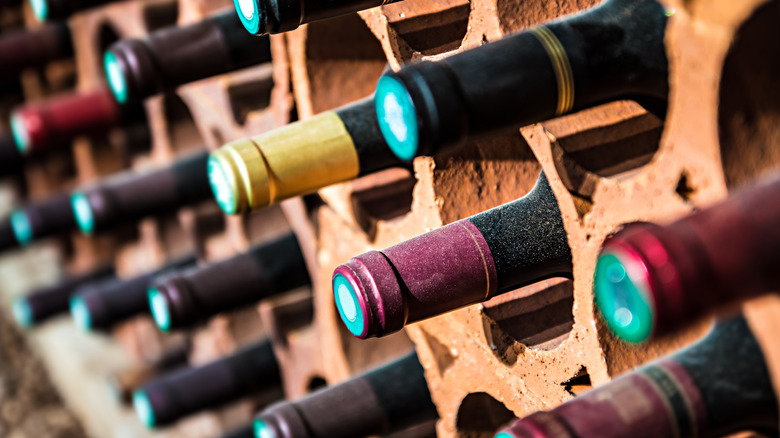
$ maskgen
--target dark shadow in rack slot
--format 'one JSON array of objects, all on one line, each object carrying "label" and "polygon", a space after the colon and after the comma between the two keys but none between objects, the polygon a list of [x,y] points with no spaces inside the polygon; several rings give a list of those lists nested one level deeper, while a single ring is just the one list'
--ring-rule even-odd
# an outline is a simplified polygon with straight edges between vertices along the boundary
[{"label": "dark shadow in rack slot", "polygon": [[[105,52],[111,45],[119,40],[119,35],[114,28],[114,27],[107,22],[104,22],[100,27],[97,34],[97,53],[101,54]],[[103,66],[102,64],[103,60],[102,56],[97,56],[96,59],[99,64],[97,67],[99,71],[103,71]]]},{"label": "dark shadow in rack slot", "polygon": [[777,79],[780,75],[780,28],[776,25],[780,17],[780,1],[774,0],[760,6],[738,31],[725,61],[721,79],[718,115],[721,157],[728,187],[743,185],[754,179],[756,175],[777,168],[780,157],[780,90],[777,86]]},{"label": "dark shadow in rack slot", "polygon": [[587,369],[583,366],[581,366],[573,377],[567,381],[561,384],[567,392],[573,396],[577,396],[587,391],[592,388],[592,383]]},{"label": "dark shadow in rack slot", "polygon": [[374,91],[377,82],[387,63],[386,57],[379,43],[363,21],[356,13],[328,20],[310,23],[307,28],[306,55],[306,72],[308,77],[312,110],[316,113],[335,108],[371,95]]},{"label": "dark shadow in rack slot", "polygon": [[323,378],[319,376],[312,376],[309,380],[307,387],[307,392],[313,392],[324,387],[328,386],[327,381]]},{"label": "dark shadow in rack slot", "polygon": [[269,63],[268,69],[264,69],[257,78],[250,80],[238,81],[228,86],[227,91],[231,107],[232,115],[237,124],[242,125],[246,122],[247,116],[252,112],[266,108],[270,105],[271,99],[271,95],[274,85],[271,68]]},{"label": "dark shadow in rack slot", "polygon": [[573,310],[573,281],[566,279],[554,278],[536,283],[496,297],[484,304],[484,325],[485,335],[491,349],[502,362],[510,365],[516,362],[517,348],[513,343],[518,342],[529,348],[540,350],[551,350],[557,347],[569,336],[574,324]]},{"label": "dark shadow in rack slot", "polygon": [[189,150],[197,150],[203,147],[204,141],[187,106],[176,94],[171,93],[164,96],[163,103],[165,119],[167,126],[167,131],[172,148],[178,152]]},{"label": "dark shadow in rack slot", "polygon": [[488,394],[483,392],[468,394],[462,401],[458,410],[456,424],[458,437],[469,438],[492,438],[497,430],[516,416],[500,402]]},{"label": "dark shadow in rack slot", "polygon": [[424,55],[434,55],[458,49],[467,32],[471,7],[470,0],[408,0],[404,2],[383,6],[382,10],[388,20],[388,25],[400,39],[406,43],[411,49]]},{"label": "dark shadow in rack slot", "polygon": [[416,183],[416,179],[413,170],[406,168],[392,168],[356,179],[352,184],[351,200],[354,214],[357,222],[372,241],[376,237],[377,222],[381,220],[386,221],[401,217],[410,212],[413,199],[413,190]]},{"label": "dark shadow in rack slot", "polygon": [[178,1],[157,2],[148,4],[143,6],[143,19],[147,32],[152,32],[159,29],[174,25],[177,23],[179,12],[179,6]]}]

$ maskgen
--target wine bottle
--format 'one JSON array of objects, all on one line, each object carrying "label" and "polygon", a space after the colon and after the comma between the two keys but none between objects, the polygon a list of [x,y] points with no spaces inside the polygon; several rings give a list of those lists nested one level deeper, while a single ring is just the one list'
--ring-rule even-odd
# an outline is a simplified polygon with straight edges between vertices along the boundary
[{"label": "wine bottle", "polygon": [[76,13],[90,9],[107,5],[120,0],[28,0],[31,8],[36,19],[41,22],[66,19]]},{"label": "wine bottle", "polygon": [[156,323],[161,330],[166,331],[192,326],[222,312],[253,304],[260,300],[311,284],[303,257],[295,235],[291,233],[273,241],[259,245],[248,252],[208,266],[168,276],[152,284],[148,293],[148,305]]},{"label": "wine bottle", "polygon": [[11,115],[11,127],[18,149],[25,155],[39,152],[68,144],[77,137],[101,134],[121,123],[134,123],[144,117],[142,108],[134,105],[121,107],[117,104],[108,88],[100,88],[89,92],[64,95],[33,104],[29,104],[15,109]]},{"label": "wine bottle", "polygon": [[620,338],[629,342],[641,342],[656,334],[667,333],[723,305],[780,289],[780,275],[775,262],[776,254],[780,254],[780,232],[777,226],[780,221],[780,174],[769,181],[739,192],[717,205],[700,211],[667,225],[644,223],[629,224],[606,241],[599,256],[594,281],[595,300],[610,329]]},{"label": "wine bottle", "polygon": [[572,265],[567,236],[556,199],[543,172],[532,191],[522,198],[445,226],[383,250],[364,253],[337,267],[333,276],[333,289],[339,315],[351,333],[360,338],[385,335],[400,330],[404,325],[451,311],[458,308],[490,299],[494,296],[543,279],[555,276],[571,276]]},{"label": "wine bottle", "polygon": [[229,11],[209,17],[199,23],[183,27],[169,27],[154,32],[142,39],[125,39],[113,44],[104,55],[104,68],[108,82],[115,97],[121,103],[138,100],[173,89],[187,83],[257,64],[271,61],[270,46],[268,38],[258,40],[242,30],[235,13]]},{"label": "wine bottle", "polygon": [[293,2],[281,0],[234,0],[234,6],[243,26],[252,34],[259,35],[281,33],[296,29],[302,24],[331,18],[387,4],[394,3],[401,0],[330,0],[326,2],[314,0],[301,0]]},{"label": "wine bottle", "polygon": [[743,316],[719,324],[701,341],[676,353],[651,363],[588,392],[548,412],[538,412],[515,422],[495,436],[497,438],[638,438],[719,437],[746,430],[769,432],[768,436],[778,436],[778,406],[763,353]]},{"label": "wine bottle", "polygon": [[173,270],[184,268],[194,264],[196,260],[194,256],[186,256],[162,267],[129,279],[112,279],[102,282],[89,284],[82,286],[74,292],[69,302],[71,315],[76,325],[84,331],[90,331],[95,330],[108,331],[115,325],[135,316],[148,312],[147,289],[155,278]]},{"label": "wine bottle", "polygon": [[15,237],[19,244],[23,246],[28,246],[35,240],[57,235],[74,229],[76,224],[70,201],[70,194],[60,194],[43,201],[26,205],[11,212],[10,219]]},{"label": "wine bottle", "polygon": [[0,0],[0,10],[2,10],[8,8],[17,8],[21,6],[22,2],[21,0]]},{"label": "wine bottle", "polygon": [[152,428],[170,424],[186,416],[230,402],[255,393],[277,394],[281,395],[281,379],[277,362],[269,341],[263,341],[234,354],[203,366],[183,369],[143,385],[133,396],[133,404],[137,415],[147,427]]},{"label": "wine bottle", "polygon": [[664,116],[668,90],[668,69],[664,40],[668,12],[655,0],[609,0],[586,12],[572,15],[437,61],[418,62],[382,76],[378,83],[375,96],[376,110],[380,128],[389,146],[399,158],[407,161],[419,155],[432,155],[461,146],[466,140],[513,129],[614,100],[633,99],[660,116]]},{"label": "wine bottle", "polygon": [[217,202],[226,214],[235,214],[254,209],[259,209],[288,198],[312,192],[329,185],[351,179],[403,163],[395,157],[384,142],[378,127],[371,99],[367,98],[335,110],[324,112],[309,119],[296,122],[252,138],[234,141],[213,152],[208,165],[210,183]]},{"label": "wine bottle", "polygon": [[0,37],[0,79],[10,79],[16,77],[28,68],[42,68],[50,62],[73,57],[72,39],[70,30],[66,23],[55,23],[32,30],[11,32]]},{"label": "wine bottle", "polygon": [[0,178],[7,176],[21,173],[24,169],[24,161],[23,156],[16,146],[16,142],[12,135],[8,134],[0,133]]},{"label": "wine bottle", "polygon": [[320,389],[296,401],[280,402],[265,409],[255,419],[255,436],[259,438],[358,438],[395,432],[437,419],[438,414],[430,396],[423,369],[418,360],[416,353],[411,353],[397,360],[337,385]]},{"label": "wine bottle", "polygon": [[17,298],[13,301],[12,308],[14,318],[21,327],[30,328],[58,315],[68,312],[68,302],[75,290],[87,283],[105,280],[115,275],[113,266],[105,265],[88,272],[71,276],[54,285],[40,288],[26,295]]},{"label": "wine bottle", "polygon": [[119,403],[129,406],[132,402],[133,393],[145,383],[169,373],[176,369],[181,368],[187,365],[192,345],[188,338],[184,341],[163,349],[159,356],[153,359],[147,365],[123,370],[110,376],[108,380],[109,387]]},{"label": "wine bottle", "polygon": [[100,184],[74,193],[71,198],[73,209],[78,227],[82,233],[89,235],[106,230],[121,223],[135,222],[145,217],[160,214],[202,201],[211,197],[205,168],[209,153],[204,151],[179,160],[168,167],[146,172],[128,172],[115,176]]}]

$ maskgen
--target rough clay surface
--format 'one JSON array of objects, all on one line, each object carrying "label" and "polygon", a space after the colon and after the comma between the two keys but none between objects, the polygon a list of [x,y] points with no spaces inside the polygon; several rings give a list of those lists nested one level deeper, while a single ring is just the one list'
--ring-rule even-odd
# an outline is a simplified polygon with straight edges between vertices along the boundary
[{"label": "rough clay surface", "polygon": [[46,375],[46,371],[40,360],[30,349],[20,330],[6,313],[0,313],[0,349],[4,352],[0,357],[0,435],[10,438],[20,438],[28,436],[52,438],[71,438],[84,437],[85,433],[76,417],[64,406],[62,400]]},{"label": "rough clay surface", "polygon": [[[313,303],[304,291],[283,300],[260,304],[258,315],[251,312],[218,318],[194,335],[193,363],[202,362],[226,353],[264,330],[272,336],[281,361],[295,364],[284,375],[287,394],[296,397],[323,380],[333,383],[416,346],[441,418],[437,428],[441,437],[487,436],[510,416],[549,408],[638,364],[696,340],[711,323],[703,320],[690,329],[639,348],[627,347],[610,337],[593,311],[592,275],[601,241],[623,223],[637,219],[667,221],[723,198],[733,184],[744,182],[780,160],[769,146],[777,136],[771,96],[753,92],[744,99],[720,91],[721,75],[728,62],[728,90],[738,89],[744,68],[761,60],[748,51],[726,58],[736,31],[762,1],[666,0],[675,11],[666,37],[671,69],[670,109],[665,126],[631,102],[618,102],[532,126],[493,139],[475,142],[452,156],[416,159],[413,177],[383,177],[336,185],[305,199],[286,200],[275,213],[225,219],[224,225],[209,227],[209,212],[187,210],[168,221],[145,221],[139,228],[139,238],[119,251],[120,271],[130,273],[156,265],[183,245],[171,233],[182,227],[204,259],[224,258],[290,225],[300,239],[313,280]],[[273,70],[258,67],[182,87],[176,96],[150,99],[147,105],[153,137],[152,154],[139,162],[167,163],[184,144],[204,142],[212,148],[239,136],[255,134],[287,122],[294,110],[303,118],[369,95],[383,69],[418,59],[436,59],[597,3],[593,0],[410,0],[303,27],[272,38]],[[345,331],[334,309],[330,284],[332,268],[367,249],[380,249],[432,229],[520,197],[532,187],[540,170],[544,171],[559,202],[573,254],[574,279],[542,282],[412,326],[400,334],[378,340],[358,341]],[[75,18],[79,88],[96,85],[101,25],[122,37],[145,33],[140,1],[116,5]],[[780,349],[774,341],[780,309],[774,296],[747,305],[748,318],[767,355],[776,386],[780,390]],[[146,320],[127,324],[115,333],[126,351],[137,361],[164,345]],[[183,423],[172,432],[196,437],[248,419],[253,407],[242,405],[220,414],[207,414]],[[73,148],[78,175],[82,181],[96,177],[113,162],[81,144]],[[273,79],[269,109],[247,107],[239,92],[243,83]],[[178,23],[190,23],[230,3],[222,0],[180,1]],[[383,183],[380,193],[405,194],[406,203],[382,209],[366,180]],[[96,261],[95,243],[76,239],[77,266]],[[311,325],[288,325],[286,315],[311,312]],[[728,130],[719,132],[719,116]],[[756,153],[737,154],[747,147]],[[267,229],[268,220],[281,226]]]}]

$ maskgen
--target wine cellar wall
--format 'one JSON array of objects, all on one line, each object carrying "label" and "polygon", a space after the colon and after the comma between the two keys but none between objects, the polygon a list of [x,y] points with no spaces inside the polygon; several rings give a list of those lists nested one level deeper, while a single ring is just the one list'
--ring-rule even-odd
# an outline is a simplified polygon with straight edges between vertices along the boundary
[{"label": "wine cellar wall", "polygon": [[[187,343],[189,363],[204,364],[268,335],[281,367],[285,396],[293,400],[325,384],[333,384],[416,349],[440,418],[435,427],[438,437],[490,437],[511,418],[555,406],[634,367],[696,341],[711,327],[711,318],[638,347],[622,343],[611,335],[593,304],[593,275],[603,240],[629,221],[667,222],[725,198],[730,191],[780,165],[779,124],[780,27],[774,26],[780,1],[664,0],[670,15],[666,38],[671,90],[665,123],[632,101],[618,101],[522,128],[517,132],[471,143],[457,152],[435,157],[417,157],[409,168],[391,168],[244,216],[226,216],[211,202],[94,238],[74,234],[0,259],[0,276],[25,279],[2,290],[7,299],[61,275],[52,268],[61,262],[71,272],[82,272],[112,259],[120,277],[132,277],[193,252],[201,263],[224,259],[292,229],[300,243],[313,285],[243,310],[220,315],[196,330],[163,335],[148,316],[115,326],[109,336],[80,332],[69,320],[55,321],[28,334],[58,388],[91,436],[213,437],[249,422],[265,401],[254,399],[186,419],[157,433],[145,430],[128,407],[117,403],[106,382],[126,370],[147,367],[167,352]],[[3,199],[37,198],[81,186],[122,169],[146,169],[172,163],[176,155],[205,146],[213,150],[230,141],[258,134],[371,95],[382,72],[420,59],[439,59],[598,3],[592,0],[407,0],[308,25],[270,37],[272,62],[184,85],[174,92],[147,99],[144,104],[149,150],[129,151],[129,133],[75,142],[69,151],[30,164],[21,178],[4,184]],[[573,278],[552,278],[410,326],[391,336],[361,341],[349,333],[339,318],[332,292],[332,271],[355,255],[386,247],[521,197],[532,188],[543,170],[559,204],[572,252]],[[20,82],[20,99],[35,100],[72,87],[85,91],[105,86],[101,56],[110,43],[122,38],[139,37],[170,24],[188,25],[234,5],[226,0],[131,0],[84,12],[71,17],[75,58],[51,65],[42,76],[25,75]],[[768,360],[776,392],[780,395],[780,298],[773,294],[744,304],[745,314]],[[29,28],[38,26],[25,4],[23,18]]]}]

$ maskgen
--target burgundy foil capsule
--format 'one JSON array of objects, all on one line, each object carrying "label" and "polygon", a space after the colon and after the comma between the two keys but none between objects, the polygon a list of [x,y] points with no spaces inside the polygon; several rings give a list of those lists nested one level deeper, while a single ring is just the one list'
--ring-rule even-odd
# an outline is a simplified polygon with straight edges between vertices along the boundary
[{"label": "burgundy foil capsule", "polygon": [[136,109],[121,109],[109,90],[104,87],[90,92],[65,95],[48,100],[19,107],[12,113],[11,122],[17,146],[23,154],[37,153],[46,149],[64,145],[83,135],[95,135],[105,132],[117,124]]},{"label": "burgundy foil capsule", "polygon": [[[361,338],[380,336],[400,330],[406,324],[425,319],[450,310],[489,299],[496,291],[496,271],[490,249],[478,229],[469,220],[461,220],[381,251],[371,251],[353,258],[336,269],[334,275],[334,290],[339,307],[346,318],[347,326],[353,334]],[[345,279],[356,292],[360,313],[350,312],[340,278]],[[350,314],[357,315],[355,323],[350,324]],[[360,314],[371,315],[369,319],[360,318]]]},{"label": "burgundy foil capsule", "polygon": [[371,251],[355,257],[335,269],[333,280],[334,297],[340,316],[351,333],[360,338],[385,335],[399,330],[405,325],[490,299],[494,296],[546,278],[571,275],[571,253],[556,198],[542,173],[533,190],[522,198],[437,229],[380,251]]},{"label": "burgundy foil capsule", "polygon": [[[723,305],[780,289],[780,271],[777,267],[780,246],[780,177],[767,183],[739,192],[723,202],[666,225],[647,223],[630,224],[605,242],[596,272],[595,291],[596,301],[609,325],[618,336],[629,341],[642,341],[650,336],[669,332]],[[639,327],[639,320],[649,320],[633,332],[617,312],[630,312],[632,323]],[[608,274],[609,269],[620,271],[626,275],[615,277]]]},{"label": "burgundy foil capsule", "polygon": [[718,324],[702,341],[671,355],[662,358],[590,391],[549,411],[535,413],[514,422],[497,434],[495,438],[642,438],[719,437],[742,431],[751,430],[777,437],[778,425],[778,406],[764,356],[744,317],[738,317]]}]

